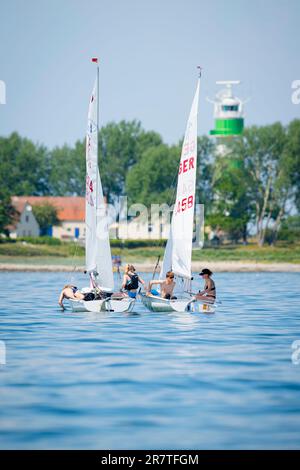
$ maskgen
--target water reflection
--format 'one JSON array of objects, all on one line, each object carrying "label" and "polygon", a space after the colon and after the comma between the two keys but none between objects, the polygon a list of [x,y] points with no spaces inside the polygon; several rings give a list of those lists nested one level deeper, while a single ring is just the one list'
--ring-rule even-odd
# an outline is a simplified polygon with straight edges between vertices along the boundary
[{"label": "water reflection", "polygon": [[[0,273],[0,283],[14,291],[13,303],[5,288],[0,290],[0,340],[5,341],[7,356],[6,365],[0,365],[1,395],[1,413],[0,448],[48,448],[183,448],[300,448],[299,420],[300,366],[292,362],[292,342],[300,339],[299,283],[300,275],[292,273],[283,274],[227,273],[215,275],[222,303],[214,315],[184,312],[160,313],[149,312],[138,301],[133,312],[120,314],[116,312],[84,313],[61,312],[57,307],[58,293],[66,281],[65,273]],[[281,301],[289,284],[291,299],[287,305]],[[83,274],[75,282],[79,287],[87,281]],[[150,275],[142,275],[147,281]]]},{"label": "water reflection", "polygon": [[188,312],[172,312],[168,314],[173,326],[181,331],[185,331],[194,330],[196,326],[199,322],[200,321],[199,316],[199,315]]}]

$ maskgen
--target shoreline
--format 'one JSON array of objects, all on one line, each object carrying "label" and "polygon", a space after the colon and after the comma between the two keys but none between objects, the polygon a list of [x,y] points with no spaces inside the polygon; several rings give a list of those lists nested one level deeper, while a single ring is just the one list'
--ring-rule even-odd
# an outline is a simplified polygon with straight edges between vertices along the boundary
[{"label": "shoreline", "polygon": [[[258,262],[232,261],[218,261],[214,262],[210,261],[202,261],[200,262],[192,262],[192,271],[195,272],[202,270],[203,266],[210,269],[214,272],[300,272],[300,264],[287,263],[283,262],[266,263]],[[43,265],[39,264],[9,263],[0,263],[0,271],[33,272],[70,272],[74,271],[74,266],[70,265],[48,264]],[[144,272],[153,272],[154,267],[154,263],[149,262],[141,263],[136,262],[135,265],[137,271]],[[75,270],[77,272],[83,272],[85,268],[82,266],[77,266]],[[121,266],[121,271],[123,271],[123,266]]]}]

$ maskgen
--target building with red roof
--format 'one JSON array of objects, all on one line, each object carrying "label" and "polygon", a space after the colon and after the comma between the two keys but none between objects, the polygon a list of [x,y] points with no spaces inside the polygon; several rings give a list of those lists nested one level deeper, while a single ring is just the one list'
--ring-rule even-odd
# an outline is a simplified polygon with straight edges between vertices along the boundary
[{"label": "building with red roof", "polygon": [[16,220],[14,226],[9,227],[11,237],[40,236],[40,228],[32,210],[35,205],[42,205],[49,204],[57,209],[57,215],[60,222],[58,226],[49,227],[47,234],[54,237],[67,240],[80,239],[85,238],[85,198],[76,196],[72,197],[35,196],[12,196],[12,202],[19,215]]}]

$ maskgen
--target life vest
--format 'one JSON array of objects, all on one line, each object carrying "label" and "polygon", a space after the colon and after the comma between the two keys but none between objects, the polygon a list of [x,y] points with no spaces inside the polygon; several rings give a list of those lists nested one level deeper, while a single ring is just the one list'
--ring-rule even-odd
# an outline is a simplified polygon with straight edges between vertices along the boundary
[{"label": "life vest", "polygon": [[139,278],[137,274],[130,275],[128,274],[129,278],[130,276],[130,281],[127,281],[125,288],[125,289],[129,291],[132,290],[137,289],[139,285]]}]

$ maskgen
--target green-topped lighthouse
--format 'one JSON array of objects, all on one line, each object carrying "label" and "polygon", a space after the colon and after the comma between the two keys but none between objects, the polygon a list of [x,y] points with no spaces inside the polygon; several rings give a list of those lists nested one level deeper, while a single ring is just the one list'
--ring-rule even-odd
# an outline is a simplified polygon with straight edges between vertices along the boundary
[{"label": "green-topped lighthouse", "polygon": [[232,89],[233,85],[239,85],[240,81],[227,80],[229,81],[217,81],[216,84],[222,86],[222,88],[216,95],[214,100],[208,100],[214,104],[214,110],[215,128],[209,134],[217,139],[219,153],[226,154],[226,141],[231,137],[239,135],[243,132],[244,126],[243,104],[242,100],[235,96]]}]

